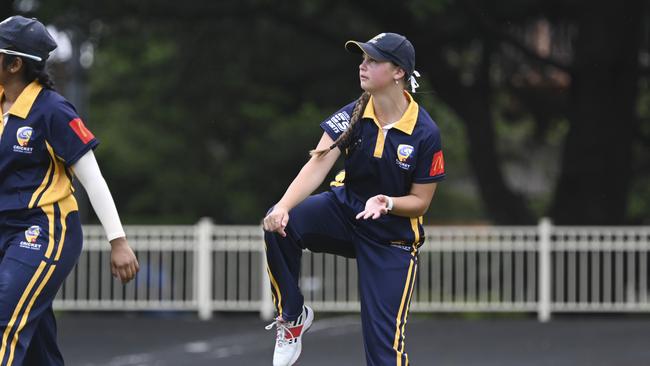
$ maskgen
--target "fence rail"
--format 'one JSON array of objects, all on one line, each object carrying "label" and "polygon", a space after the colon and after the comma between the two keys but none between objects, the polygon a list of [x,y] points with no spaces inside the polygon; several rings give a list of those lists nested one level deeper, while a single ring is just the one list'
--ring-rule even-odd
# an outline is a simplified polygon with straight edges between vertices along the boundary
[{"label": "fence rail", "polygon": [[[536,312],[541,321],[549,320],[552,312],[650,312],[649,291],[650,227],[570,227],[552,226],[548,220],[541,220],[538,226],[516,227],[425,227],[426,241],[419,254],[419,272],[411,312]],[[62,287],[55,302],[55,308],[65,310],[104,310],[197,311],[202,319],[208,319],[214,311],[257,311],[268,319],[273,313],[270,290],[266,276],[262,231],[258,226],[219,226],[205,219],[193,226],[130,226],[126,228],[129,239],[139,258],[141,269],[133,283],[124,286],[110,276],[110,250],[100,226],[84,227],[85,244],[79,262]],[[305,300],[320,311],[359,311],[356,261],[327,254],[304,252],[301,285]]]}]

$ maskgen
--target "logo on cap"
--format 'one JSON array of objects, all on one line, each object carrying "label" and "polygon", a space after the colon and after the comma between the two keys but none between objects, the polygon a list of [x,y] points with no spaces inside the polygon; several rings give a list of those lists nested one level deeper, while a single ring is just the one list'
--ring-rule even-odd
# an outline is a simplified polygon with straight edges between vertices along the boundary
[{"label": "logo on cap", "polygon": [[379,40],[385,36],[386,36],[386,33],[381,33],[374,37],[370,40],[367,42],[375,44]]},{"label": "logo on cap", "polygon": [[32,127],[24,126],[26,127],[22,127],[17,130],[17,140],[20,146],[24,147],[27,146],[31,138],[33,131]]}]

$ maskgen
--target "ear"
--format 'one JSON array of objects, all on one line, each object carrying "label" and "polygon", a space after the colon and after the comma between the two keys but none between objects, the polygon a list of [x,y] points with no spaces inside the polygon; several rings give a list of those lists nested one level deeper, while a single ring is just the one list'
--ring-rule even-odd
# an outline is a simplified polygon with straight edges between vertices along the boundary
[{"label": "ear", "polygon": [[11,73],[16,74],[20,72],[24,64],[22,58],[18,57],[15,57],[13,61],[8,67],[8,69]]},{"label": "ear", "polygon": [[400,67],[395,67],[394,74],[394,79],[397,80],[401,79],[405,77],[405,71]]}]

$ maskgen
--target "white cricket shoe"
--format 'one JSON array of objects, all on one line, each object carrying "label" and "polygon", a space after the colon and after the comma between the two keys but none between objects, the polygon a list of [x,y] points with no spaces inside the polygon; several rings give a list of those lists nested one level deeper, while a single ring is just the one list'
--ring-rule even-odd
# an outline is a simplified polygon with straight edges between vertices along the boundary
[{"label": "white cricket shoe", "polygon": [[289,366],[294,364],[301,354],[302,342],[302,335],[308,331],[312,324],[314,317],[313,311],[310,307],[305,305],[301,314],[294,322],[287,322],[279,318],[264,328],[270,330],[275,324],[277,333],[275,348],[273,358],[273,366]]}]

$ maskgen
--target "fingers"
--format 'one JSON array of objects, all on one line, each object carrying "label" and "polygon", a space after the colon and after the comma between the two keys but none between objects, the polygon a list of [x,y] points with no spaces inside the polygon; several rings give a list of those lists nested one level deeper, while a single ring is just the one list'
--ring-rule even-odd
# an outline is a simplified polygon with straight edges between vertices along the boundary
[{"label": "fingers", "polygon": [[120,279],[123,284],[125,284],[131,281],[135,276],[135,267],[131,264],[127,264],[121,268],[119,272],[120,274]]},{"label": "fingers", "polygon": [[118,278],[124,285],[134,279],[136,275],[139,271],[139,264],[137,260],[134,255],[133,259],[128,261],[123,264],[119,265],[114,262],[111,266],[111,272],[114,277]]},{"label": "fingers", "polygon": [[264,218],[263,223],[263,227],[264,231],[272,231],[270,223],[271,224],[269,216],[268,216]]},{"label": "fingers", "polygon": [[128,267],[125,267],[121,269],[121,274],[120,278],[123,284],[125,284],[129,282],[132,277],[132,276]]},{"label": "fingers", "polygon": [[125,281],[126,276],[127,277],[125,269],[122,267],[118,267],[117,270],[118,275],[117,277],[124,285]]},{"label": "fingers", "polygon": [[274,223],[278,220],[276,218],[277,214],[274,208],[263,220],[263,227],[265,231],[273,232],[275,228],[275,227]]},{"label": "fingers", "polygon": [[370,198],[366,203],[365,209],[356,215],[356,219],[367,219],[371,218],[376,220],[383,215],[389,214],[386,206],[388,200],[387,196],[383,195],[378,195]]},{"label": "fingers", "polygon": [[373,212],[370,210],[364,210],[356,215],[356,219],[363,219],[365,220],[372,216],[374,216]]},{"label": "fingers", "polygon": [[131,262],[128,268],[129,269],[128,271],[129,277],[129,281],[135,278],[135,277],[137,273],[135,269],[135,264],[132,262]]},{"label": "fingers", "polygon": [[131,279],[135,278],[137,274],[138,271],[137,266],[137,260],[135,260],[130,263],[130,271],[132,275]]},{"label": "fingers", "polygon": [[282,237],[286,237],[286,233],[284,229],[288,226],[289,216],[287,212],[273,212],[267,216],[263,221],[263,227],[265,231],[270,232],[276,232],[282,236]]},{"label": "fingers", "polygon": [[271,212],[264,220],[264,224],[263,224],[265,232],[266,231],[273,232],[277,230],[281,225],[282,219],[282,217],[277,217],[279,216],[272,213]]},{"label": "fingers", "polygon": [[387,209],[383,208],[379,208],[381,209],[371,210],[365,210],[361,212],[356,215],[356,219],[363,219],[365,220],[370,218],[374,219],[378,219],[379,218],[383,215],[387,214]]}]

